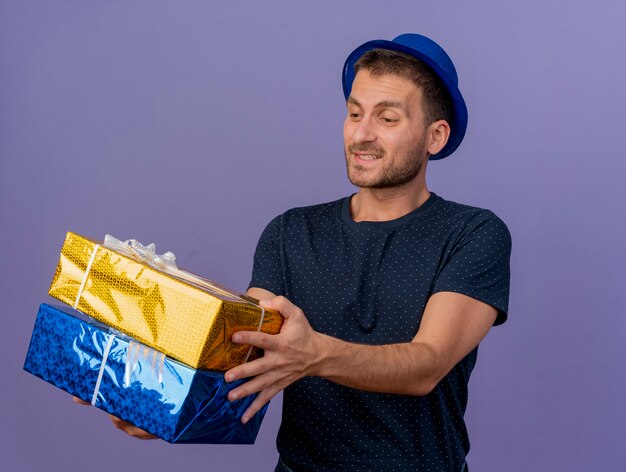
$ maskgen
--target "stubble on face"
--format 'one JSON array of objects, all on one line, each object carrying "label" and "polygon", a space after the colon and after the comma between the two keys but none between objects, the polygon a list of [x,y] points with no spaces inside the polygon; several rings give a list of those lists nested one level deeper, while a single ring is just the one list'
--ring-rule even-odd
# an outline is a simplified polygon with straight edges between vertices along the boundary
[{"label": "stubble on face", "polygon": [[367,71],[359,71],[353,83],[351,94],[347,102],[348,114],[344,123],[344,149],[348,178],[352,184],[360,188],[379,189],[388,189],[404,186],[415,180],[423,169],[428,158],[427,131],[424,121],[421,92],[417,86],[407,79],[393,75],[373,76]]},{"label": "stubble on face", "polygon": [[350,144],[345,147],[344,152],[346,163],[348,179],[354,185],[359,188],[386,189],[400,187],[411,182],[419,175],[425,162],[428,158],[428,154],[425,143],[425,135],[423,135],[417,144],[412,148],[403,150],[396,157],[400,164],[385,167],[378,175],[368,177],[365,173],[366,169],[361,166],[350,159],[351,153],[360,152],[375,154],[381,159],[385,160],[386,154],[385,149],[374,143]]}]

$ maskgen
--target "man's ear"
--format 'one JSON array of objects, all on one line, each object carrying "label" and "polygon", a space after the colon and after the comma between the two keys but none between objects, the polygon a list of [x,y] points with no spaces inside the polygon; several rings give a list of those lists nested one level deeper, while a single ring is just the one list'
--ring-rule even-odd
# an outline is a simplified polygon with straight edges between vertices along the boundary
[{"label": "man's ear", "polygon": [[447,121],[442,119],[434,122],[427,128],[427,150],[430,155],[435,155],[441,151],[447,143],[450,135],[450,127]]}]

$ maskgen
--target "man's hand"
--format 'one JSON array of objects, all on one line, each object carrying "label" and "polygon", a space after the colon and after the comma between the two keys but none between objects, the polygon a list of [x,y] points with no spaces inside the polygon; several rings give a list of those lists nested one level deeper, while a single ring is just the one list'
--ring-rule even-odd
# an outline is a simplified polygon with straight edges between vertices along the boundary
[{"label": "man's hand", "polygon": [[246,423],[258,411],[278,393],[292,383],[306,376],[313,375],[316,364],[320,361],[324,340],[323,336],[313,330],[301,309],[285,298],[281,296],[259,302],[263,307],[279,311],[285,319],[279,334],[275,335],[250,331],[241,331],[234,334],[232,338],[234,343],[253,345],[266,351],[263,357],[236,367],[225,373],[226,381],[230,382],[238,379],[250,377],[254,378],[233,390],[228,395],[230,402],[258,392],[258,396],[242,416],[242,422]]},{"label": "man's hand", "polygon": [[144,440],[154,439],[158,439],[157,437],[131,424],[112,415],[109,416],[115,427],[123,431],[129,435],[136,438]]},{"label": "man's hand", "polygon": [[91,405],[90,403],[83,400],[75,396],[72,396],[72,400],[76,403],[82,405],[88,406]]},{"label": "man's hand", "polygon": [[[109,415],[115,427],[125,432],[129,435],[139,439],[147,440],[148,439],[158,439],[158,438],[143,430],[135,426],[112,415]],[[72,400],[76,403],[82,405],[91,405],[90,403],[83,400],[77,397],[72,396]]]}]

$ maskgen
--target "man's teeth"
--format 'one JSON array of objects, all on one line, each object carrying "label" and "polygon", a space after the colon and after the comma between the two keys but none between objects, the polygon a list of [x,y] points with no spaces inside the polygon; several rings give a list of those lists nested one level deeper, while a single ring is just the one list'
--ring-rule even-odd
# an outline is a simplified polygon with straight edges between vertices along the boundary
[{"label": "man's teeth", "polygon": [[366,160],[370,160],[379,159],[380,157],[376,155],[359,155],[358,157],[361,159]]}]

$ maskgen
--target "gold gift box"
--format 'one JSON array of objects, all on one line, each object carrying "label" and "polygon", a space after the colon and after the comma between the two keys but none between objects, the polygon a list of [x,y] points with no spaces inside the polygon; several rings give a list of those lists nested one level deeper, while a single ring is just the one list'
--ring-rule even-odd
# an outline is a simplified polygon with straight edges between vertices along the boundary
[{"label": "gold gift box", "polygon": [[101,322],[146,344],[196,369],[225,370],[260,356],[263,351],[230,342],[235,331],[248,330],[275,334],[280,331],[283,319],[279,312],[259,308],[258,301],[188,273],[193,279],[189,281],[153,268],[147,263],[119,253],[87,238],[68,232],[50,288],[49,294]]}]

